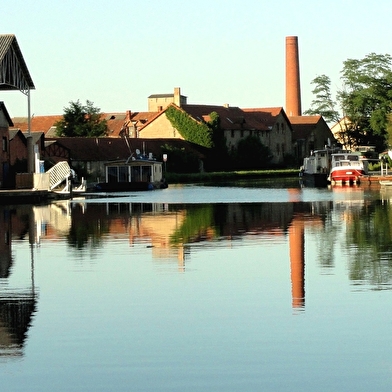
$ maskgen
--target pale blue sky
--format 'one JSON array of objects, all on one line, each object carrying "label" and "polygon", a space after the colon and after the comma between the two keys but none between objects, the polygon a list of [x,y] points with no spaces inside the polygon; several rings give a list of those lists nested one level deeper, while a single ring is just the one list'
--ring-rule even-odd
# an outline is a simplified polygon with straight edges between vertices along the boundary
[{"label": "pale blue sky", "polygon": [[[31,95],[31,112],[36,115],[62,114],[71,100],[91,101],[104,112],[147,111],[147,97],[152,94],[173,92],[174,87],[181,87],[181,94],[188,96],[188,103],[221,105],[225,103],[244,108],[256,107],[285,106],[285,36],[298,36],[301,73],[302,109],[307,110],[313,98],[311,80],[322,73],[331,77],[333,86],[340,86],[339,76],[344,61],[350,58],[360,59],[372,52],[380,54],[391,53],[391,26],[392,4],[390,0],[367,1],[341,0],[322,1],[312,0],[284,1],[244,0],[240,2],[217,0],[184,1],[92,0],[67,1],[51,0],[1,0],[1,34],[15,34],[36,88]],[[11,117],[27,115],[27,99],[21,92],[0,92],[0,101],[4,101]]]}]

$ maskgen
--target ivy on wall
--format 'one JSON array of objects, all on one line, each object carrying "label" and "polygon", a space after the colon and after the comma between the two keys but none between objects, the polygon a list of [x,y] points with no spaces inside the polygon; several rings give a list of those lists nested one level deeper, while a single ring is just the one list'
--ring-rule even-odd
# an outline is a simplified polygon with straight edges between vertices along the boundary
[{"label": "ivy on wall", "polygon": [[166,110],[165,114],[168,119],[172,125],[181,135],[184,139],[190,142],[209,148],[213,147],[213,131],[211,127],[209,127],[207,123],[198,122],[195,120],[185,112],[173,106],[169,106]]}]

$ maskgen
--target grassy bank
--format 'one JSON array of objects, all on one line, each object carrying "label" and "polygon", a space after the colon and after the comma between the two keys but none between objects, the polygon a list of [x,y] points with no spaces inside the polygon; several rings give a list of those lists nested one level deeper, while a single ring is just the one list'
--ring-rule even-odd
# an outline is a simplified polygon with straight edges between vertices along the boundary
[{"label": "grassy bank", "polygon": [[170,185],[170,183],[186,183],[209,182],[217,183],[216,182],[239,179],[257,179],[266,178],[298,176],[299,172],[298,169],[283,169],[281,170],[265,170],[243,171],[217,172],[189,173],[166,173],[166,179]]}]

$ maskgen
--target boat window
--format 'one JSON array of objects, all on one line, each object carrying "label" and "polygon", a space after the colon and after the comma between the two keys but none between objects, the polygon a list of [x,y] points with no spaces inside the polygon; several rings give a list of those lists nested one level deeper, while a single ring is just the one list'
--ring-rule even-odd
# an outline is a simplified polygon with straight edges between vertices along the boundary
[{"label": "boat window", "polygon": [[118,176],[118,182],[128,182],[128,167],[126,166],[121,166],[119,167]]},{"label": "boat window", "polygon": [[131,181],[133,182],[137,182],[141,181],[140,168],[139,166],[133,166],[131,169]]},{"label": "boat window", "polygon": [[142,181],[151,181],[151,177],[152,173],[151,166],[142,166]]},{"label": "boat window", "polygon": [[109,166],[107,169],[107,182],[109,183],[113,183],[118,182],[118,167],[116,166]]}]

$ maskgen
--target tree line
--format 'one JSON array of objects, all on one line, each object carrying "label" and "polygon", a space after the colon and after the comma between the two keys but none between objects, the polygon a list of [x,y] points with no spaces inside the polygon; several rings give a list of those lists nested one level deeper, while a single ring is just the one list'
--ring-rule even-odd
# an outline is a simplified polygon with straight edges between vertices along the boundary
[{"label": "tree line", "polygon": [[339,124],[340,128],[336,135],[345,148],[352,150],[359,146],[374,146],[379,153],[392,146],[392,72],[391,68],[392,58],[388,53],[383,55],[372,53],[361,59],[349,59],[344,62],[341,72],[341,85],[337,90],[336,96],[334,99],[331,92],[331,79],[326,75],[317,76],[312,82],[314,86],[312,92],[315,97],[311,104],[311,108],[303,113],[307,115],[322,115],[326,122]]}]

